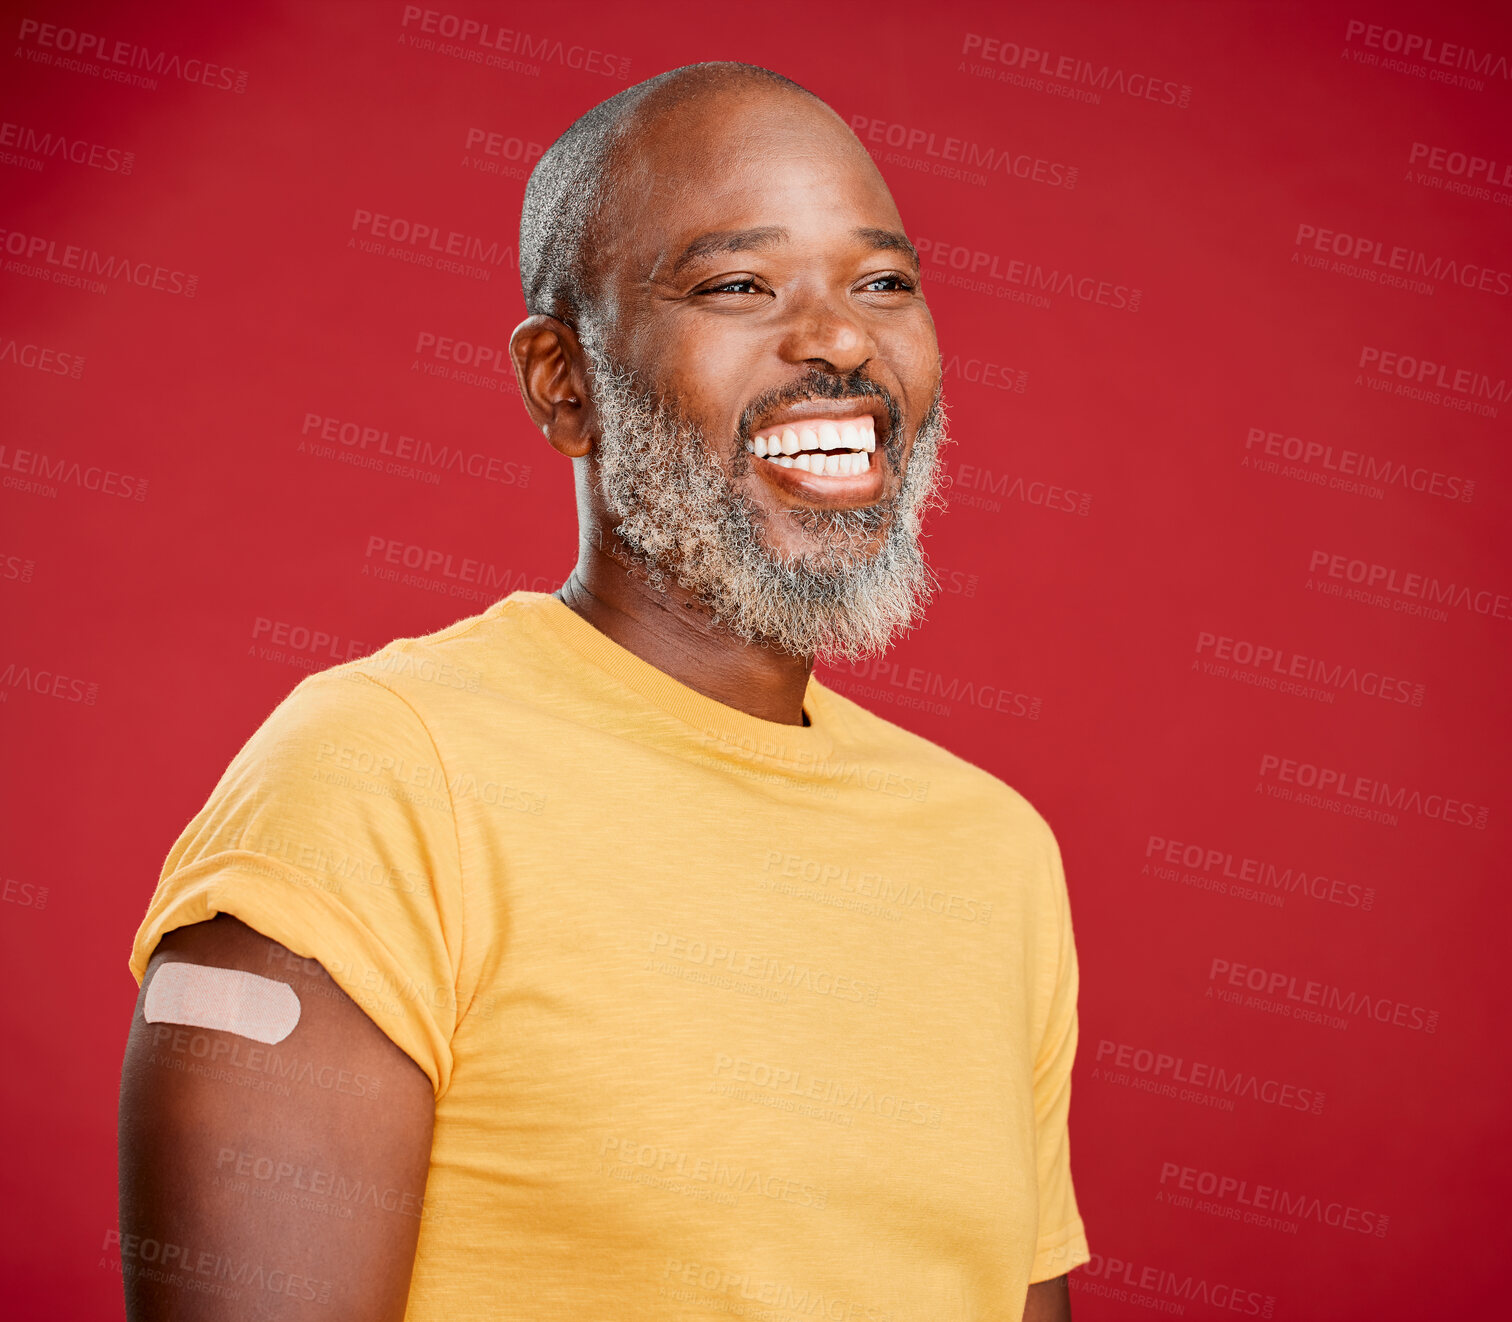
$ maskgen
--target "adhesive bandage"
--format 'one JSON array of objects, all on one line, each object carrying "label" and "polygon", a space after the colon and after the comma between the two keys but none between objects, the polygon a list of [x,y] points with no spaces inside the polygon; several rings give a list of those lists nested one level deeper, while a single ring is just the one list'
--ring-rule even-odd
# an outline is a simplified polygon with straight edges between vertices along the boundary
[{"label": "adhesive bandage", "polygon": [[226,1031],[272,1045],[281,1041],[297,1026],[301,1011],[299,999],[289,984],[243,971],[176,961],[160,965],[145,993],[144,1016],[148,1023],[167,1023]]}]

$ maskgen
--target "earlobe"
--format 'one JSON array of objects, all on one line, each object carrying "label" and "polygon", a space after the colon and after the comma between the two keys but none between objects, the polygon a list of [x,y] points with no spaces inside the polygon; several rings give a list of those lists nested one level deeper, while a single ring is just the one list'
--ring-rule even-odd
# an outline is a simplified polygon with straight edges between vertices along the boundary
[{"label": "earlobe", "polygon": [[535,313],[516,326],[509,343],[519,389],[528,414],[556,450],[573,459],[590,453],[594,438],[593,409],[588,400],[582,348],[572,327],[559,319]]}]

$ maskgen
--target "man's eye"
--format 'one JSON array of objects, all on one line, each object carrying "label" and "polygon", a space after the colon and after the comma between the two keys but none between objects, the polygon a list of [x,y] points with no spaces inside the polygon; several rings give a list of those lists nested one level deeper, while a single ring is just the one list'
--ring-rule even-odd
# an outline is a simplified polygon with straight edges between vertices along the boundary
[{"label": "man's eye", "polygon": [[700,294],[729,293],[742,294],[759,292],[755,280],[751,278],[738,278],[700,290]]},{"label": "man's eye", "polygon": [[914,287],[912,282],[900,275],[890,274],[874,277],[863,285],[863,289],[879,292],[911,292]]}]

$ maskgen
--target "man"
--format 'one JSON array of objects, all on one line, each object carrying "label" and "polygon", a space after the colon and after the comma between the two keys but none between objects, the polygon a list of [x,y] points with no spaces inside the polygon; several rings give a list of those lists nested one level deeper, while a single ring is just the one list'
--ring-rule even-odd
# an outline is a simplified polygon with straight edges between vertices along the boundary
[{"label": "man", "polygon": [[242,750],[170,853],[130,961],[143,987],[127,1050],[121,1102],[121,1257],[131,1318],[493,1319],[1069,1319],[1065,1273],[1089,1257],[1070,1179],[1067,1124],[1078,968],[1056,839],[1033,807],[999,780],[852,704],[811,677],[813,658],[870,655],[915,623],[932,585],[918,545],[944,439],[939,356],[914,254],[884,183],[842,120],[805,90],[764,69],[712,63],[674,71],[621,93],[574,123],[534,170],[522,215],[521,272],[529,313],[511,343],[528,413],[577,475],[578,566],[556,594],[517,592],[477,616],[303,681]]}]

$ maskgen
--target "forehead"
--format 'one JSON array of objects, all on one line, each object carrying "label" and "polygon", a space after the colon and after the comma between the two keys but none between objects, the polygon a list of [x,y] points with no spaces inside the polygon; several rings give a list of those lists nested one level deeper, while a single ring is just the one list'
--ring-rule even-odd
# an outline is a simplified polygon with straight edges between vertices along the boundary
[{"label": "forehead", "polygon": [[608,221],[601,229],[600,268],[605,275],[640,278],[664,256],[706,231],[781,226],[808,243],[843,239],[859,227],[902,230],[892,195],[868,154],[837,116],[812,98],[783,89],[739,88],[688,100],[652,114],[632,131],[618,156]]}]

